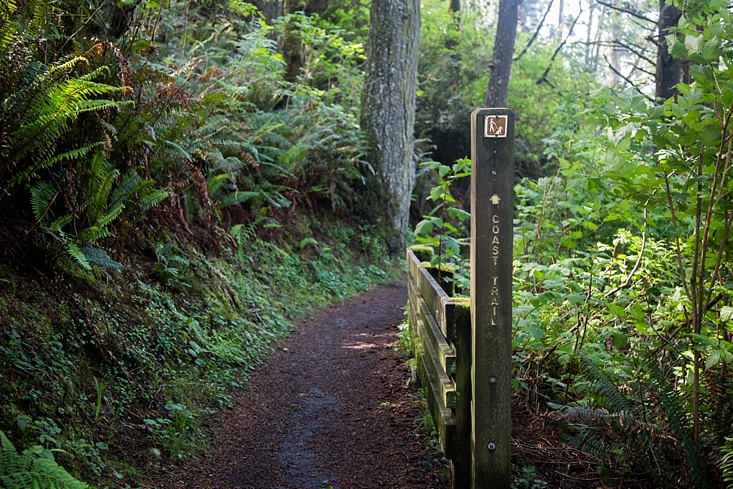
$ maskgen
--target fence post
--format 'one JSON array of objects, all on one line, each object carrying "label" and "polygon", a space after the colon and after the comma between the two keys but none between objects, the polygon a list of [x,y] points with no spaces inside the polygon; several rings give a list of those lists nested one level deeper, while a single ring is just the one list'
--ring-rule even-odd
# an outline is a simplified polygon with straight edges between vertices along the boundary
[{"label": "fence post", "polygon": [[471,243],[470,248],[471,280],[472,380],[473,388],[472,423],[473,489],[510,489],[511,391],[512,372],[511,365],[513,225],[514,131],[514,115],[509,109],[492,109],[477,109],[472,114]]}]

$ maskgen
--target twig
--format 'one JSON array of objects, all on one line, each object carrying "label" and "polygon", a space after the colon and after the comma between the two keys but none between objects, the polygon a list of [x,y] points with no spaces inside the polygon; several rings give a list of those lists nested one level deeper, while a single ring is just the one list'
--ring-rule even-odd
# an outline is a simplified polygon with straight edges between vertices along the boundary
[{"label": "twig", "polygon": [[623,8],[604,2],[600,0],[596,0],[597,3],[606,7],[625,13],[642,20],[653,23],[657,24],[657,21],[649,18],[632,10]]},{"label": "twig", "polygon": [[640,268],[647,241],[647,210],[645,206],[644,211],[644,218],[645,222],[642,234],[642,245],[636,262],[633,268],[623,283],[618,286],[605,294],[603,298],[606,299],[622,289],[629,288],[633,277]]},{"label": "twig", "polygon": [[653,98],[642,92],[628,77],[624,76],[621,72],[616,69],[608,59],[606,55],[604,55],[604,59],[605,59],[610,69],[616,74],[623,79],[628,83],[640,94],[645,97],[648,101],[654,102]]},{"label": "twig", "polygon": [[551,58],[547,68],[539,79],[535,84],[548,83],[547,77],[554,61],[556,57],[567,42],[571,35],[580,17],[584,11],[581,9],[572,24],[567,35],[561,43],[556,49]]},{"label": "twig", "polygon": [[555,0],[551,0],[548,5],[541,20],[540,21],[532,37],[524,48],[519,55],[518,55],[512,60],[515,62],[519,60],[528,50],[536,39],[553,4]]},{"label": "twig", "polygon": [[59,194],[59,192],[57,191],[42,214],[33,226],[25,232],[25,236],[26,236],[38,226],[47,213]]}]

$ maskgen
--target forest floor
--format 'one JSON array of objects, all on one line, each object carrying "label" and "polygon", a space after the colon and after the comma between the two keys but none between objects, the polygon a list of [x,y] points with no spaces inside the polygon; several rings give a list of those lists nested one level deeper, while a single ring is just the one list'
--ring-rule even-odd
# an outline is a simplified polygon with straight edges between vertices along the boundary
[{"label": "forest floor", "polygon": [[[407,299],[404,285],[390,285],[373,290],[355,299],[323,310],[297,326],[290,339],[279,347],[267,363],[252,373],[249,386],[236,394],[233,409],[221,413],[211,421],[215,436],[209,440],[207,453],[157,477],[146,487],[214,489],[372,489],[380,488],[423,489],[441,489],[449,487],[447,462],[436,449],[423,420],[425,407],[411,381],[411,372],[404,359],[395,353],[397,327],[404,319],[403,309]],[[582,488],[631,487],[636,484],[617,480],[606,486],[597,472],[600,461],[559,441],[551,416],[530,413],[522,401],[515,398],[513,409],[513,465],[518,467],[514,486],[536,489],[545,487]]]}]

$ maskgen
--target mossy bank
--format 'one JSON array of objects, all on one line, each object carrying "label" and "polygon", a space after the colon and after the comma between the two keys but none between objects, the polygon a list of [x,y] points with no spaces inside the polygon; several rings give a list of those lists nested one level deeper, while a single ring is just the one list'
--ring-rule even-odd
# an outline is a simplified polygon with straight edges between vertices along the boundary
[{"label": "mossy bank", "polygon": [[132,254],[121,272],[77,269],[47,276],[23,273],[7,262],[0,267],[0,428],[18,449],[41,445],[75,476],[99,486],[139,487],[150,472],[160,470],[205,448],[207,437],[203,422],[209,414],[230,405],[231,391],[246,385],[247,375],[292,328],[293,324],[315,308],[344,299],[375,284],[393,280],[396,268],[384,258],[383,247],[362,228],[305,220],[269,241],[257,237],[256,226],[234,226],[216,253],[206,254],[194,245],[157,240],[153,245],[155,258]]}]

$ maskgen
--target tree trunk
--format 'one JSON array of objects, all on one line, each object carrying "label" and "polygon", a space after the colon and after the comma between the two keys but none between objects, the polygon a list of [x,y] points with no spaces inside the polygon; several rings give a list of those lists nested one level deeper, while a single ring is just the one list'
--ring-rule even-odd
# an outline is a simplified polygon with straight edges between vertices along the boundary
[{"label": "tree trunk", "polygon": [[684,80],[684,58],[674,58],[670,55],[665,37],[670,28],[676,27],[681,16],[681,11],[677,8],[671,5],[665,5],[665,0],[660,0],[660,12],[658,26],[658,43],[656,67],[656,82],[655,95],[657,99],[665,100],[678,94],[679,92],[673,87]]},{"label": "tree trunk", "polygon": [[484,100],[484,106],[488,108],[497,108],[506,106],[508,90],[508,85],[510,77],[518,19],[518,7],[521,0],[500,0],[496,36],[493,51],[493,60],[490,66],[490,77]]},{"label": "tree trunk", "polygon": [[[618,46],[622,39],[622,17],[619,11],[615,9],[613,9],[610,14],[611,20],[612,42],[613,44],[611,54],[611,85],[617,85],[621,83],[622,79],[620,75],[621,71],[621,57],[624,51]],[[611,0],[610,4],[615,7],[619,4],[618,0]]]},{"label": "tree trunk", "polygon": [[410,199],[415,177],[413,150],[415,102],[420,21],[420,0],[373,0],[370,11],[370,27],[367,48],[367,59],[362,97],[361,126],[365,133],[368,146],[368,160],[374,170],[365,172],[366,189],[362,196],[362,210],[373,222],[383,237],[391,254],[404,252],[405,235],[408,224]]},{"label": "tree trunk", "polygon": [[450,0],[449,3],[449,11],[452,13],[459,13],[460,11],[460,0]]}]

